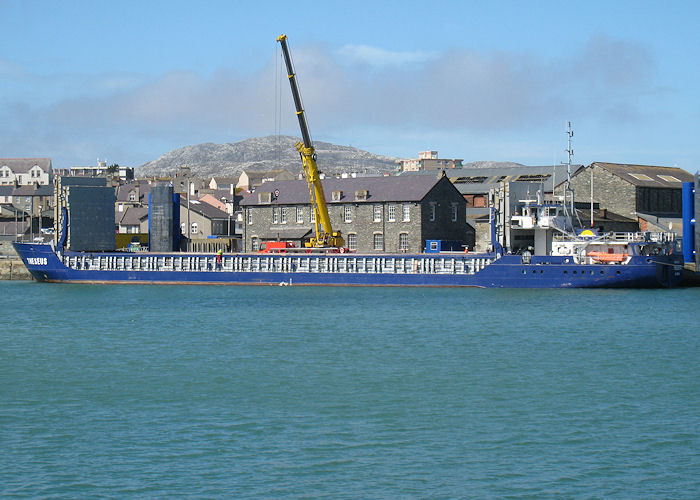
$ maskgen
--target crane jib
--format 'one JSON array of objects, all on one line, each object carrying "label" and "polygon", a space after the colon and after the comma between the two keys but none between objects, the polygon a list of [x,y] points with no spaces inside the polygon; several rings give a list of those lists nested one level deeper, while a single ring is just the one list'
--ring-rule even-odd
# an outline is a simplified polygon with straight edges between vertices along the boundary
[{"label": "crane jib", "polygon": [[287,35],[281,35],[276,39],[281,45],[297,115],[302,135],[303,142],[297,143],[296,147],[300,154],[305,178],[309,189],[311,206],[315,216],[315,224],[316,234],[307,245],[314,247],[344,247],[344,240],[339,232],[333,231],[318,170],[315,151],[311,141],[302,104],[295,73],[287,43]]}]

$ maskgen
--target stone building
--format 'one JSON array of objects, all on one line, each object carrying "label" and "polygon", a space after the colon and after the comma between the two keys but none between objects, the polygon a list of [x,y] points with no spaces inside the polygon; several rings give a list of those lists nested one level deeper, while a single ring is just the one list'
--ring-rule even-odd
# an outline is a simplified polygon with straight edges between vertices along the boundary
[{"label": "stone building", "polygon": [[650,214],[656,216],[680,217],[682,209],[681,196],[683,182],[693,182],[693,175],[679,168],[668,167],[595,162],[572,175],[572,187],[575,191],[577,201],[589,201],[591,196],[591,178],[593,182],[593,201],[601,208],[632,219],[639,219],[641,214]]},{"label": "stone building", "polygon": [[[473,229],[466,222],[464,199],[447,178],[435,176],[403,176],[336,178],[323,180],[323,187],[333,229],[341,233],[349,250],[361,253],[421,252],[424,248],[426,240],[435,239],[457,241],[472,247],[474,239]],[[307,184],[302,180],[267,182],[241,201],[243,213],[243,251],[257,251],[262,241],[293,241],[296,246],[302,246],[313,234],[314,228]]]}]

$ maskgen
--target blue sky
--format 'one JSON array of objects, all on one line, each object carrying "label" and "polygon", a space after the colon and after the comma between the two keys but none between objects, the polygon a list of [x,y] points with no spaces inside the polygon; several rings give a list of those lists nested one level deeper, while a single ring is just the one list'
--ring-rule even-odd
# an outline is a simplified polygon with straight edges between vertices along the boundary
[{"label": "blue sky", "polygon": [[437,149],[441,157],[519,162],[536,166],[565,161],[566,121],[573,122],[575,162],[603,161],[678,166],[694,173],[700,166],[700,143],[696,129],[700,119],[700,34],[700,2],[630,2],[387,1],[383,2],[169,1],[0,1],[0,157],[52,157],[54,167],[94,164],[97,158],[134,167],[179,147],[206,142],[223,143],[278,133],[299,135],[276,36],[287,33],[313,138],[397,157],[415,157],[420,150]]}]

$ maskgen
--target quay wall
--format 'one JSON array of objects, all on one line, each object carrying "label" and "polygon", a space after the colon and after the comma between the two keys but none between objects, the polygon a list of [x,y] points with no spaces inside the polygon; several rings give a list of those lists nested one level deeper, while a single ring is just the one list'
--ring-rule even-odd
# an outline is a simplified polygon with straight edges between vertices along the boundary
[{"label": "quay wall", "polygon": [[19,258],[10,241],[0,241],[0,280],[30,280],[31,276],[21,260]]}]

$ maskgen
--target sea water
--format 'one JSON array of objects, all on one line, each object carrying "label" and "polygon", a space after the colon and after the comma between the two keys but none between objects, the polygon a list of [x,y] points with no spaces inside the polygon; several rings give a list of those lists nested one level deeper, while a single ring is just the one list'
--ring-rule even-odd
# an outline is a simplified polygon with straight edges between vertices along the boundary
[{"label": "sea water", "polygon": [[700,328],[698,324],[700,289],[650,290],[504,290],[417,288],[58,285],[23,282],[0,283],[4,303],[0,339],[0,496],[61,498],[197,497],[260,498],[698,498],[700,494]]}]

